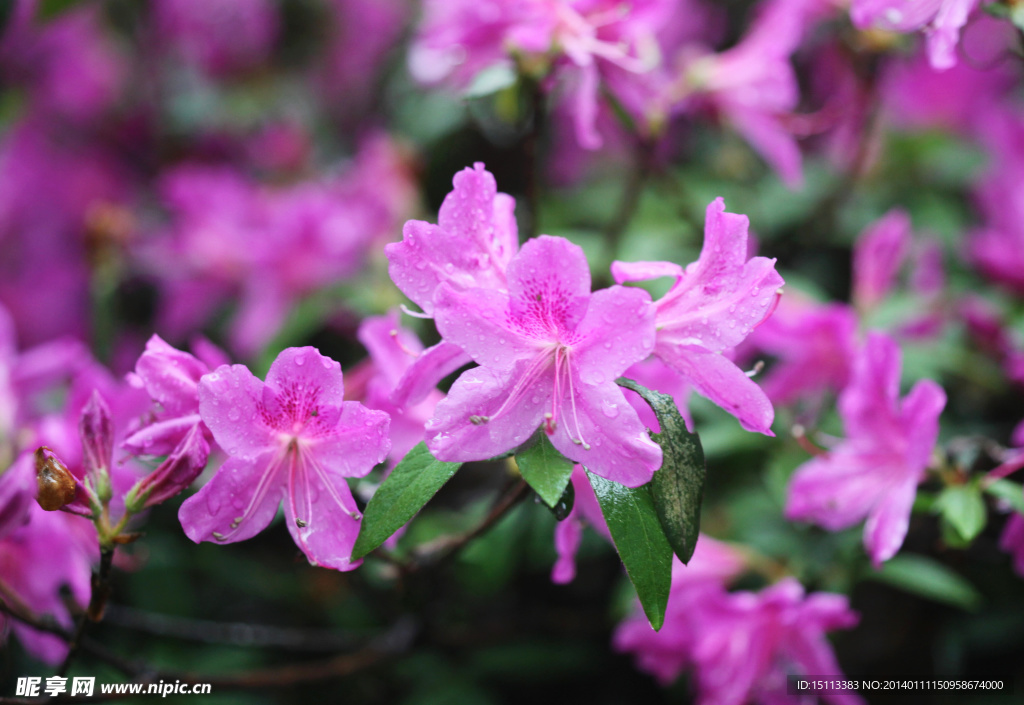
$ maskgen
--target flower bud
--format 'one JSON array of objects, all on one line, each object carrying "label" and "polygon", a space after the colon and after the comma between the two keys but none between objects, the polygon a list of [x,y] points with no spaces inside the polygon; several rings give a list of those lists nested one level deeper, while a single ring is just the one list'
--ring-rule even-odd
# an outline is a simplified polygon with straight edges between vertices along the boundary
[{"label": "flower bud", "polygon": [[35,452],[35,462],[38,488],[37,495],[37,500],[41,508],[47,511],[57,511],[73,501],[76,495],[77,481],[61,460],[48,448],[39,447]]},{"label": "flower bud", "polygon": [[135,513],[163,502],[179,493],[194,481],[205,466],[209,453],[209,445],[204,437],[202,424],[196,424],[189,431],[163,463],[147,476],[138,482],[129,492],[126,498],[126,507],[129,512]]},{"label": "flower bud", "polygon": [[82,411],[79,426],[83,449],[83,460],[86,474],[94,478],[93,482],[100,500],[108,502],[110,492],[109,469],[111,464],[113,445],[113,430],[109,406],[95,389]]}]

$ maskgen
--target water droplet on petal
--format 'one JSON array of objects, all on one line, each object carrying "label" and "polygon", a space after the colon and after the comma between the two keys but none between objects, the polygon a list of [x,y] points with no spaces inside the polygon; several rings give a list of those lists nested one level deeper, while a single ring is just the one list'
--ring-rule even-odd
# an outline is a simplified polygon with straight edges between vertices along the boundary
[{"label": "water droplet on petal", "polygon": [[615,403],[611,403],[605,400],[602,405],[602,410],[605,416],[609,418],[616,418],[619,414],[618,405]]},{"label": "water droplet on petal", "polygon": [[295,365],[298,366],[303,366],[305,362],[305,358],[301,356],[294,358]]}]

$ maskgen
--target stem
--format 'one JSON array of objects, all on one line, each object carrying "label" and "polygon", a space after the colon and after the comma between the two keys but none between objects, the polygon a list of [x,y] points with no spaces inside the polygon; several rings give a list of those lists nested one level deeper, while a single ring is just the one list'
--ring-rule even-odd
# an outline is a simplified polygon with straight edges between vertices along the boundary
[{"label": "stem", "polygon": [[1003,463],[987,473],[981,483],[982,488],[987,487],[997,480],[1002,479],[1010,475],[1024,467],[1024,452]]},{"label": "stem", "polygon": [[110,576],[115,549],[103,547],[101,551],[99,569],[92,575],[92,590],[89,605],[85,611],[80,617],[74,633],[70,640],[68,653],[57,672],[58,677],[66,675],[73,659],[76,655],[85,633],[87,622],[91,621],[96,622],[101,621],[106,604],[111,592]]},{"label": "stem", "polygon": [[525,481],[520,479],[496,501],[488,515],[475,527],[466,533],[452,537],[445,537],[439,541],[423,547],[423,551],[417,551],[413,559],[407,566],[407,572],[414,572],[424,567],[439,565],[452,557],[467,544],[487,531],[492,527],[511,509],[528,494],[529,487]]},{"label": "stem", "polygon": [[527,210],[529,215],[526,229],[526,240],[535,237],[539,234],[539,214],[540,208],[539,183],[540,179],[539,148],[540,137],[543,125],[545,104],[544,96],[539,81],[533,80],[530,86],[532,112],[530,129],[524,139],[523,147],[525,179],[525,191]]},{"label": "stem", "polygon": [[609,254],[613,260],[616,256],[621,244],[621,240],[638,207],[642,193],[652,170],[652,163],[654,144],[647,140],[641,140],[637,143],[634,167],[624,185],[617,210],[605,229],[604,236]]}]

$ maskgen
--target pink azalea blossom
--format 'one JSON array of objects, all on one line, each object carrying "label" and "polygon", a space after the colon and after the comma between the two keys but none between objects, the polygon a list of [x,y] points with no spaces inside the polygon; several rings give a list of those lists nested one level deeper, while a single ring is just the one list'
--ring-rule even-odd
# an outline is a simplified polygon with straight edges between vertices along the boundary
[{"label": "pink azalea blossom", "polygon": [[[480,287],[501,291],[507,290],[506,270],[518,247],[518,229],[514,214],[515,201],[511,196],[498,192],[494,178],[479,162],[455,175],[452,190],[443,200],[436,225],[413,219],[404,225],[402,242],[387,245],[384,249],[389,261],[389,273],[396,286],[428,315],[434,315],[435,296],[442,284],[462,290]],[[471,361],[469,355],[451,341],[445,340],[423,352],[404,374],[393,395],[392,402],[399,405],[419,402],[429,394],[441,379]]]},{"label": "pink azalea blossom", "polygon": [[463,0],[428,0],[423,23],[410,54],[410,70],[420,82],[435,83],[449,78],[463,87],[483,69],[498,66],[512,67],[517,59],[529,70],[546,76],[545,89],[562,88],[571,107],[578,143],[589,150],[602,147],[602,140],[595,128],[601,83],[607,74],[615,75],[617,86],[628,86],[631,77],[641,85],[650,79],[661,60],[658,32],[670,23],[676,3],[668,0],[635,0],[627,4],[616,0],[487,0],[483,2]]},{"label": "pink azalea blossom", "polygon": [[685,49],[681,56],[682,70],[674,84],[668,87],[663,98],[667,110],[686,110],[707,105],[718,113],[746,139],[792,189],[802,186],[801,155],[794,135],[787,125],[787,118],[797,107],[800,95],[797,78],[789,58],[797,48],[810,22],[822,12],[821,0],[770,0],[762,4],[760,13],[743,39],[735,46],[718,54],[692,47]]},{"label": "pink azalea blossom", "polygon": [[895,284],[898,273],[910,250],[912,233],[909,215],[901,209],[894,209],[867,227],[859,236],[853,253],[853,299],[860,311],[867,311],[875,307],[885,299]]},{"label": "pink azalea blossom", "polygon": [[[62,591],[67,587],[74,601],[83,606],[89,602],[91,566],[99,557],[95,531],[90,523],[80,518],[59,512],[47,512],[36,506],[31,509],[28,522],[16,531],[0,537],[0,582],[31,610],[39,615],[50,615],[65,629],[72,628],[72,618]],[[10,627],[29,653],[47,663],[56,664],[67,654],[67,642],[54,635],[37,631],[0,613],[0,640],[5,636]]]},{"label": "pink azalea blossom", "polygon": [[652,440],[615,381],[630,365],[648,357],[654,346],[654,312],[646,291],[614,287],[591,294],[590,270],[582,249],[561,238],[543,236],[528,241],[507,266],[508,290],[479,288],[464,290],[443,283],[434,301],[435,322],[443,337],[459,346],[481,366],[462,373],[428,424],[428,446],[439,459],[454,461],[483,460],[515,449],[541,426],[559,452],[599,475],[632,487],[647,483],[661,463],[661,449]]},{"label": "pink azalea blossom", "polygon": [[124,441],[123,446],[134,454],[167,455],[195,426],[199,426],[209,441],[212,437],[199,416],[198,381],[212,369],[228,362],[222,354],[216,364],[209,364],[193,355],[174,348],[154,334],[147,343],[144,353],[140,356],[130,377],[134,385],[144,387],[155,406],[150,418]]},{"label": "pink azalea blossom", "polygon": [[745,570],[745,558],[730,545],[702,534],[699,538],[690,562],[685,565],[673,556],[671,589],[663,626],[660,631],[654,631],[640,609],[617,626],[613,639],[616,651],[633,653],[639,669],[651,674],[663,685],[669,685],[686,669],[693,664],[692,654],[701,611],[711,601],[724,595],[724,586]]},{"label": "pink azalea blossom", "polygon": [[162,176],[160,190],[171,217],[168,227],[137,249],[140,262],[164,286],[159,323],[172,336],[183,336],[201,326],[219,305],[233,298],[241,299],[230,327],[230,337],[235,350],[252,355],[268,343],[287,318],[294,304],[302,298],[360,273],[373,247],[390,236],[409,208],[412,194],[409,174],[395,148],[376,135],[364,141],[355,160],[343,172],[274,189],[257,183],[233,168],[190,165],[179,166]]},{"label": "pink azalea blossom", "polygon": [[859,28],[873,27],[891,31],[904,32],[924,30],[927,40],[929,60],[933,68],[940,70],[947,69],[957,64],[956,51],[961,31],[974,8],[979,4],[979,0],[916,0],[912,3],[905,0],[853,0],[850,9],[852,22]]},{"label": "pink azalea blossom", "polygon": [[359,325],[358,338],[369,353],[361,393],[352,397],[352,378],[358,371],[350,372],[346,397],[361,400],[368,408],[383,411],[390,416],[391,459],[396,463],[424,438],[425,426],[443,395],[435,389],[430,392],[425,399],[415,404],[399,405],[392,402],[392,395],[404,374],[423,352],[423,345],[414,333],[400,325],[398,310],[383,316],[368,317]]},{"label": "pink azalea blossom", "polygon": [[158,41],[162,43],[173,58],[195,66],[212,75],[223,75],[251,68],[268,59],[278,32],[278,19],[275,4],[269,0],[219,0],[198,4],[190,0],[158,0],[153,7],[154,22]]},{"label": "pink azalea blossom", "polygon": [[986,118],[998,110],[1021,76],[1018,63],[1001,60],[1016,43],[1016,31],[1010,22],[979,13],[965,30],[962,38],[964,55],[971,57],[970,62],[959,62],[947,69],[937,70],[930,63],[926,52],[920,52],[911,57],[890,57],[883,69],[880,88],[884,110],[889,121],[904,129],[939,129],[967,136],[984,133]]},{"label": "pink azalea blossom", "polygon": [[294,540],[312,564],[350,571],[360,563],[351,561],[351,550],[359,531],[361,517],[345,478],[364,476],[389,453],[388,417],[384,412],[368,410],[359,403],[343,401],[343,379],[339,364],[310,347],[284,349],[272,365],[264,384],[242,365],[224,366],[202,377],[199,386],[200,414],[216,440],[230,457],[202,489],[183,504],[178,514],[185,532],[194,541],[236,542],[255,536],[271,522],[283,500],[287,527]]},{"label": "pink azalea blossom", "polygon": [[924,477],[938,434],[938,417],[945,405],[946,396],[941,387],[929,380],[919,380],[907,396],[900,400],[899,389],[901,362],[898,345],[882,333],[871,333],[854,364],[852,380],[839,398],[839,408],[847,436],[825,456],[813,459],[798,468],[790,483],[786,512],[787,518],[812,522],[834,532],[866,519],[863,543],[876,568],[896,554],[905,539],[917,486]]},{"label": "pink azalea blossom", "polygon": [[[729,556],[727,546],[712,544],[718,563],[705,577],[689,578],[690,566],[676,565],[665,623],[657,633],[644,621],[635,617],[621,624],[615,635],[616,649],[635,652],[639,668],[655,675],[662,683],[669,684],[686,668],[694,672],[698,705],[739,705],[750,702],[776,705],[805,703],[804,698],[787,694],[787,675],[843,676],[824,633],[854,627],[858,620],[844,596],[827,593],[805,594],[803,587],[793,578],[785,579],[757,593],[749,592],[726,593],[721,584],[737,572],[736,559]],[[821,697],[832,705],[852,705],[864,702],[850,691],[826,691]],[[697,545],[698,552],[708,539],[703,536]]]},{"label": "pink azalea blossom", "polygon": [[787,291],[774,314],[753,332],[749,340],[754,347],[776,358],[759,383],[774,404],[790,404],[800,399],[819,399],[827,392],[838,393],[848,383],[856,349],[857,317],[848,305],[837,303],[823,304]]},{"label": "pink azalea blossom", "polygon": [[669,262],[612,263],[612,274],[617,282],[646,280],[663,276],[675,276],[676,282],[667,294],[655,302],[657,335],[654,354],[691,384],[694,389],[734,415],[745,429],[772,435],[770,428],[774,415],[769,398],[744,372],[722,353],[741,343],[773,310],[777,301],[777,291],[784,283],[774,268],[775,259],[747,256],[748,217],[725,212],[724,200],[717,198],[707,208],[704,244],[699,259],[685,268]]}]

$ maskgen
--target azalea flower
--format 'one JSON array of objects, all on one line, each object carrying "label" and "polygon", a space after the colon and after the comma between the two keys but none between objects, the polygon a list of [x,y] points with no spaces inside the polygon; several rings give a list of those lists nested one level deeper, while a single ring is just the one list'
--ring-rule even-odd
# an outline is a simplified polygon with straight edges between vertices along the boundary
[{"label": "azalea flower", "polygon": [[654,354],[689,382],[695,390],[734,415],[745,429],[772,435],[770,427],[775,414],[766,393],[723,353],[741,343],[752,330],[770,315],[777,303],[777,291],[784,283],[774,268],[775,260],[762,257],[747,258],[748,217],[725,212],[724,201],[719,197],[709,205],[706,212],[705,239],[699,259],[685,268],[670,262],[613,262],[612,273],[616,282],[639,281],[665,276],[675,277],[676,281],[667,294],[654,303],[657,333]]},{"label": "azalea flower", "polygon": [[128,376],[132,384],[144,388],[156,406],[149,421],[136,430],[124,441],[123,446],[134,454],[163,455],[170,453],[195,426],[199,426],[209,441],[212,437],[199,415],[198,383],[200,379],[214,368],[227,363],[227,357],[211,345],[206,346],[206,361],[175,348],[154,334],[147,343],[145,350],[136,363],[135,372]]},{"label": "azalea flower", "polygon": [[948,69],[957,64],[956,48],[960,38],[960,33],[970,14],[978,4],[980,0],[917,0],[913,2],[906,0],[853,0],[850,10],[853,23],[860,28],[874,27],[890,31],[909,32],[923,29],[927,37],[928,55],[931,66],[938,70]]},{"label": "azalea flower", "polygon": [[364,476],[389,453],[388,416],[384,412],[367,410],[361,403],[343,401],[343,380],[340,365],[311,347],[282,350],[270,369],[264,384],[243,365],[223,366],[201,378],[199,385],[200,415],[229,457],[212,479],[180,508],[179,518],[188,537],[196,542],[230,543],[244,540],[262,531],[272,521],[283,499],[288,531],[312,564],[350,571],[360,563],[351,561],[351,550],[359,531],[361,517],[345,478]]},{"label": "azalea flower", "polygon": [[[514,214],[515,202],[511,196],[497,191],[495,179],[479,162],[471,168],[464,169],[453,177],[453,190],[445,197],[439,212],[437,225],[413,219],[405,223],[402,242],[387,245],[384,249],[389,261],[389,273],[396,286],[429,316],[433,316],[435,295],[442,283],[461,290],[481,287],[501,291],[507,291],[506,268],[518,249],[518,229]],[[444,377],[470,362],[471,358],[457,344],[444,340],[422,352],[400,379],[392,396],[392,402],[398,405],[414,404],[424,399]]]},{"label": "azalea flower", "polygon": [[443,337],[464,349],[480,366],[461,374],[427,426],[429,448],[441,461],[483,460],[515,449],[541,426],[557,450],[601,476],[631,487],[647,483],[661,463],[661,450],[650,438],[642,422],[614,380],[631,365],[647,357],[654,347],[654,312],[647,292],[615,286],[592,294],[589,266],[581,248],[561,238],[542,236],[526,242],[507,268],[508,291],[480,288],[461,290],[444,283],[434,301],[435,322]]},{"label": "azalea flower", "polygon": [[864,544],[876,568],[896,554],[906,535],[917,486],[924,477],[938,434],[938,418],[947,400],[941,387],[931,380],[919,380],[907,396],[900,400],[899,391],[901,361],[898,345],[884,334],[872,332],[854,364],[851,382],[840,396],[838,405],[848,436],[825,456],[813,459],[798,468],[790,483],[786,512],[788,519],[809,521],[833,531],[848,527],[865,518]]}]

